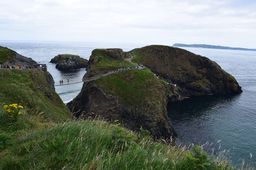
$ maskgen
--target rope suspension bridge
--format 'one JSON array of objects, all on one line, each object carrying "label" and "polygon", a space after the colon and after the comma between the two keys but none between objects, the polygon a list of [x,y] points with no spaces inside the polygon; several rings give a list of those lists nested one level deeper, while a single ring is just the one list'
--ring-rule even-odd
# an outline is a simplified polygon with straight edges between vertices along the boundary
[{"label": "rope suspension bridge", "polygon": [[83,83],[83,81],[79,81],[77,82],[69,82],[65,83],[55,84],[55,87],[64,86],[66,86],[70,85],[79,84]]}]

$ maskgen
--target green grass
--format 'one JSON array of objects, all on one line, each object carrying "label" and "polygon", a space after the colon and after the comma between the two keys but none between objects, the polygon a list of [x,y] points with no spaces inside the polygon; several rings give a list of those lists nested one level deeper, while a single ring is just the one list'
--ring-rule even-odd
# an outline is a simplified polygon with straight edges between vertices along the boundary
[{"label": "green grass", "polygon": [[92,68],[90,69],[95,70],[115,70],[119,68],[123,68],[130,67],[137,65],[137,64],[132,63],[128,61],[119,59],[115,59],[107,55],[105,51],[103,50],[94,50],[93,56],[92,57],[95,63],[92,65],[91,66]]},{"label": "green grass", "polygon": [[132,57],[132,62],[140,64],[140,62],[141,64],[143,60],[143,56],[137,51],[135,50],[131,52],[133,59]]},{"label": "green grass", "polygon": [[9,60],[10,60],[14,57],[15,53],[7,48],[1,47],[0,48],[0,64],[2,64]]},{"label": "green grass", "polygon": [[[51,87],[48,81],[48,77],[47,73],[40,70],[0,70],[0,128],[0,155],[1,159],[5,157],[6,152],[9,152],[14,146],[14,144],[18,138],[22,137],[36,130],[44,129],[48,128],[52,126],[56,123],[71,120],[71,114],[63,103],[59,97]],[[12,118],[11,113],[4,112],[3,107],[4,104],[10,104],[12,103],[18,103],[24,106],[24,112],[27,113],[23,115],[19,115],[17,119]],[[2,169],[1,165],[0,169]]]},{"label": "green grass", "polygon": [[116,74],[114,74],[110,76],[104,77],[96,81],[97,84],[111,94],[115,96],[117,96],[124,102],[131,105],[140,105],[144,104],[141,102],[147,102],[151,101],[152,102],[156,102],[163,98],[163,93],[165,93],[165,83],[157,78],[150,70],[146,69],[142,70],[133,70]]},{"label": "green grass", "polygon": [[[72,121],[70,114],[66,107],[48,83],[46,73],[38,70],[28,70],[24,71],[16,70],[1,70],[0,73],[0,142],[0,169],[79,169],[88,169],[92,170],[97,169],[128,169],[126,170],[149,169],[200,170],[206,169],[215,170],[221,170],[232,169],[224,162],[219,162],[207,154],[197,147],[191,151],[168,145],[160,141],[154,141],[145,133],[136,134],[122,127],[101,121]],[[104,87],[112,93],[119,93],[123,101],[128,103],[144,101],[136,98],[142,97],[149,102],[155,101],[154,105],[161,103],[158,94],[163,93],[165,86],[164,82],[156,78],[150,70],[137,70],[121,74],[117,74],[100,79]],[[10,119],[10,115],[2,110],[2,104],[19,103],[25,107],[25,114],[18,116],[17,120]]]},{"label": "green grass", "polygon": [[96,67],[100,69],[105,68],[110,69],[121,68],[133,66],[135,65],[127,61],[123,60],[115,60],[109,57],[106,57],[98,56],[98,61],[99,61],[96,65]]},{"label": "green grass", "polygon": [[14,103],[20,103],[28,109],[33,113],[38,114],[46,121],[64,121],[70,118],[70,113],[59,97],[55,92],[50,86],[47,80],[47,76],[45,72],[38,70],[1,70],[0,73],[0,105]]},{"label": "green grass", "polygon": [[182,169],[192,170],[209,169],[213,170],[218,169],[231,169],[224,163],[217,163],[200,149],[197,148],[190,152],[158,142],[154,142],[148,137],[141,136],[116,125],[111,125],[102,121],[82,121],[78,122],[71,122],[57,125],[47,129],[33,132],[20,138],[13,142],[12,148],[7,151],[0,156],[4,156],[0,160],[0,167],[3,169],[98,169],[107,170],[122,169],[126,170],[154,169],[158,170],[167,169],[184,170]]}]

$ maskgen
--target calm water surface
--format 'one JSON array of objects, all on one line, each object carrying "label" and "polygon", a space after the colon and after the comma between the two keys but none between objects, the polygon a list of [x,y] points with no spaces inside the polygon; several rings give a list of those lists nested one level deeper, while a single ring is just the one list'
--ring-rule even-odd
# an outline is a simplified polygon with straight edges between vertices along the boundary
[{"label": "calm water surface", "polygon": [[[61,72],[55,69],[55,65],[48,62],[55,56],[59,54],[76,54],[88,60],[93,49],[98,48],[114,48],[119,47],[125,49],[123,50],[128,50],[134,48],[131,44],[123,44],[122,46],[118,46],[114,44],[94,43],[25,43],[18,43],[6,42],[4,43],[0,43],[1,46],[5,46],[12,49],[25,56],[30,57],[36,61],[42,64],[47,64],[48,71],[50,72],[54,79],[56,92],[57,92],[65,103],[71,101],[79,93],[81,89],[83,84],[82,82],[82,78],[87,71],[84,69],[77,70],[76,72],[71,73],[67,73]],[[69,81],[72,85],[60,86],[59,80],[63,80],[65,85],[69,79]],[[77,83],[73,85],[72,83]]]},{"label": "calm water surface", "polygon": [[228,150],[230,158],[235,165],[239,164],[244,160],[247,162],[256,166],[256,88],[256,52],[240,51],[203,49],[187,48],[190,51],[206,56],[215,61],[225,70],[234,76],[242,87],[243,93],[240,95],[230,98],[199,98],[192,101],[189,100],[185,102],[177,104],[173,104],[169,106],[169,115],[171,118],[173,124],[179,135],[179,143],[198,143],[202,144],[209,143],[213,143],[213,145],[207,147],[217,150]]},{"label": "calm water surface", "polygon": [[[179,137],[178,142],[183,144],[196,143],[202,144],[209,143],[213,143],[213,145],[209,145],[208,149],[213,147],[215,151],[222,150],[229,150],[229,155],[234,164],[239,164],[244,160],[252,164],[256,162],[256,52],[206,49],[187,48],[188,50],[198,54],[203,55],[217,62],[224,69],[235,77],[242,87],[244,92],[241,95],[230,98],[199,98],[192,101],[186,101],[182,103],[173,104],[169,106],[169,116],[171,117],[172,123],[178,133]],[[84,58],[88,59],[92,50],[96,48],[112,47],[99,44],[61,44],[49,43],[45,44],[39,43],[1,43],[2,46],[6,46],[15,50],[21,54],[32,58],[38,62],[47,64],[49,72],[52,74],[57,85],[60,80],[70,80],[70,82],[80,82],[86,72],[85,68],[73,73],[62,73],[55,69],[55,65],[49,63],[50,59],[58,54],[65,53],[77,54]],[[56,90],[64,102],[68,102],[78,94],[82,86],[82,82],[74,85],[64,86],[56,86]],[[113,47],[119,47],[129,51],[133,46],[127,46],[122,45]]]}]

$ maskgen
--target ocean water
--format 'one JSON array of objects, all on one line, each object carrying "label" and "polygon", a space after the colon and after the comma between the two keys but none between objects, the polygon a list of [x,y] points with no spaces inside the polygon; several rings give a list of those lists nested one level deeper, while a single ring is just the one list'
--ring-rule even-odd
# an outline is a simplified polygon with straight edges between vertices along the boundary
[{"label": "ocean water", "polygon": [[216,152],[226,150],[228,155],[234,165],[239,165],[244,161],[255,166],[256,166],[256,52],[248,51],[221,50],[193,48],[186,48],[190,51],[207,57],[216,62],[225,70],[231,74],[236,78],[243,90],[243,94],[228,98],[218,98],[214,97],[202,98],[198,98],[193,101],[189,100],[182,103],[172,104],[168,107],[170,117],[173,125],[179,135],[178,142],[184,144],[196,143],[205,144],[206,149],[215,151]]},{"label": "ocean water", "polygon": [[[195,143],[204,144],[206,149],[210,152],[226,151],[233,164],[237,165],[244,161],[248,163],[255,164],[256,160],[256,52],[242,51],[206,49],[194,48],[186,48],[190,51],[207,57],[215,61],[225,70],[233,75],[237,79],[243,90],[243,94],[230,98],[215,98],[211,97],[194,99],[193,101],[189,100],[181,103],[172,104],[168,106],[169,113],[172,123],[178,134],[178,143],[185,144]],[[86,69],[81,69],[76,72],[70,73],[63,73],[55,69],[55,65],[49,63],[50,59],[59,54],[66,53],[77,54],[84,58],[89,59],[92,50],[96,48],[104,48],[117,47],[122,48],[127,51],[139,46],[129,45],[115,45],[91,43],[9,43],[0,43],[1,46],[6,46],[25,56],[30,57],[42,64],[47,64],[48,70],[54,78],[57,92],[65,103],[70,101],[80,92],[82,85],[82,78],[86,72]],[[74,84],[63,86],[58,86],[60,80],[68,81],[67,79]]]},{"label": "ocean water", "polygon": [[[0,42],[0,45],[7,47],[14,50],[22,55],[27,56],[25,57],[30,57],[36,61],[41,64],[47,64],[47,68],[53,77],[55,82],[55,90],[60,96],[64,103],[68,103],[70,101],[76,96],[77,96],[81,89],[83,84],[82,79],[87,70],[81,69],[71,73],[60,72],[55,68],[55,64],[51,64],[50,61],[53,57],[59,54],[76,54],[88,60],[90,56],[93,49],[98,48],[114,48],[121,47],[125,50],[128,50],[134,48],[132,44],[122,44],[122,46],[116,46],[116,44],[92,43],[53,43],[55,42],[47,43],[33,43],[21,42],[17,43],[9,42]],[[63,80],[65,85],[69,79],[69,85],[60,86],[60,80]]]}]

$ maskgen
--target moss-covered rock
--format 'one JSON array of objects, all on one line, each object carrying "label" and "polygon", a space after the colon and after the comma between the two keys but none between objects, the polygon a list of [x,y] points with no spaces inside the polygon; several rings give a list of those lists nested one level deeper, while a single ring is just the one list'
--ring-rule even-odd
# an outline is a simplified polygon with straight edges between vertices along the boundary
[{"label": "moss-covered rock", "polygon": [[165,46],[159,46],[155,45],[153,46],[149,46],[133,50],[129,53],[133,56],[132,60],[137,63],[142,64],[151,69],[151,71],[155,73],[161,77],[171,82],[176,84],[180,89],[181,94],[185,97],[201,96],[208,95],[225,95],[238,94],[242,92],[241,88],[233,76],[224,71],[218,64],[213,61],[209,60],[208,58],[197,55],[185,50],[177,48]]}]

